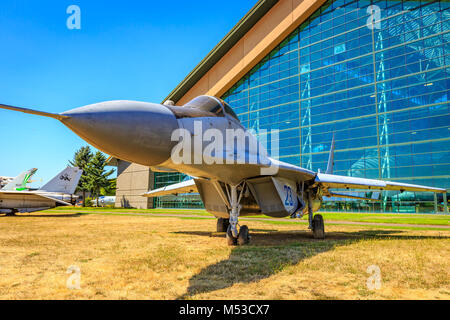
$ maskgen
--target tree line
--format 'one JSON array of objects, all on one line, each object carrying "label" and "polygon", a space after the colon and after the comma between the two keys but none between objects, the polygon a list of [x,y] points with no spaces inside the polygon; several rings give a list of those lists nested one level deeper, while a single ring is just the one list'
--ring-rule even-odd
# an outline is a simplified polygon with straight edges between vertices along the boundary
[{"label": "tree line", "polygon": [[102,152],[98,151],[94,154],[91,150],[89,146],[84,146],[75,152],[73,160],[69,161],[70,165],[82,169],[83,173],[80,179],[76,192],[82,192],[83,196],[83,208],[86,204],[86,192],[90,192],[91,196],[97,198],[97,207],[98,205],[98,197],[102,195],[114,195],[116,187],[116,179],[109,178],[115,171],[115,169],[108,170],[106,169],[107,163],[107,157]]}]

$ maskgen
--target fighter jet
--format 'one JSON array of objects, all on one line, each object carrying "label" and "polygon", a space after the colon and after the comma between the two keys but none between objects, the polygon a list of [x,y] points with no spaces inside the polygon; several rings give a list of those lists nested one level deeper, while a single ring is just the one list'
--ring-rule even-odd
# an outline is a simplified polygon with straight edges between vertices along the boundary
[{"label": "fighter jet", "polygon": [[183,106],[176,106],[171,102],[159,104],[131,101],[110,101],[77,108],[60,114],[56,114],[0,104],[1,108],[57,119],[87,142],[106,153],[123,160],[147,166],[156,171],[177,171],[192,176],[193,180],[150,192],[145,195],[150,197],[168,194],[199,193],[207,211],[217,217],[217,230],[225,232],[228,245],[243,245],[249,243],[250,238],[248,226],[238,224],[240,216],[262,214],[273,217],[301,217],[308,213],[309,229],[313,231],[314,238],[323,239],[325,235],[323,217],[319,214],[313,215],[319,210],[324,196],[332,197],[347,196],[336,193],[332,189],[345,189],[415,191],[426,191],[445,194],[446,190],[432,187],[385,181],[333,175],[332,170],[333,157],[331,153],[327,173],[319,173],[277,160],[269,156],[262,142],[263,136],[258,140],[255,135],[245,129],[230,106],[220,98],[209,96],[199,96]]},{"label": "fighter jet", "polygon": [[0,190],[5,191],[22,191],[27,190],[27,184],[32,176],[34,175],[37,170],[36,168],[33,168],[23,172],[19,175],[13,179],[2,188]]},{"label": "fighter jet", "polygon": [[[116,200],[116,197],[114,196],[102,196],[98,197],[98,204],[100,207],[104,207],[110,205],[114,205]],[[92,201],[92,205],[95,206],[97,206],[97,199],[93,199]]]},{"label": "fighter jet", "polygon": [[57,206],[64,206],[71,205],[71,203],[67,201],[72,201],[77,198],[73,195],[80,179],[82,172],[80,169],[73,167],[68,167],[62,171],[40,189],[35,191],[0,190],[0,212],[9,215],[14,215],[18,212],[31,212],[43,210],[56,207]]}]

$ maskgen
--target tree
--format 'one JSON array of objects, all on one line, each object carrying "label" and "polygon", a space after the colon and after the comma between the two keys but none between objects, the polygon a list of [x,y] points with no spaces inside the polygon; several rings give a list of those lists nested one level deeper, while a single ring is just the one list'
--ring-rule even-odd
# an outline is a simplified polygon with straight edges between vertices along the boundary
[{"label": "tree", "polygon": [[97,208],[98,206],[98,198],[101,194],[102,189],[105,190],[110,190],[112,185],[112,181],[108,177],[115,172],[115,168],[108,171],[104,168],[107,166],[106,157],[104,154],[98,151],[92,158],[87,165],[86,170],[86,186],[91,193],[93,197],[97,197]]},{"label": "tree", "polygon": [[90,191],[87,184],[87,175],[86,170],[89,163],[93,157],[93,155],[89,146],[82,147],[75,152],[73,160],[69,161],[70,165],[74,167],[78,167],[79,169],[84,170],[76,190],[76,192],[83,192],[83,207],[85,207],[86,191]]},{"label": "tree", "polygon": [[110,186],[101,188],[100,194],[103,196],[114,196],[116,193],[116,188],[117,178],[112,178],[114,179],[109,179],[110,184],[108,185]]}]

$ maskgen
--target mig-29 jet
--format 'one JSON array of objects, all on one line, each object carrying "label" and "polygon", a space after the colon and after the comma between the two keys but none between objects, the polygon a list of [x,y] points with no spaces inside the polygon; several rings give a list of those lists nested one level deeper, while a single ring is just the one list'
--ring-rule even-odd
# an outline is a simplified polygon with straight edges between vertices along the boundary
[{"label": "mig-29 jet", "polygon": [[323,217],[319,214],[313,215],[320,208],[323,196],[349,198],[331,190],[338,189],[387,190],[445,193],[445,189],[402,183],[334,175],[332,173],[332,152],[326,173],[316,172],[271,158],[262,144],[253,134],[245,129],[230,106],[221,99],[210,96],[199,96],[183,106],[176,106],[171,102],[159,104],[131,101],[111,101],[85,106],[58,114],[50,113],[0,104],[1,108],[57,119],[87,142],[102,151],[117,158],[150,167],[154,171],[175,171],[184,173],[195,178],[190,181],[149,192],[146,196],[199,192],[206,210],[218,218],[217,231],[226,231],[228,245],[247,244],[250,239],[248,226],[238,226],[239,216],[262,214],[273,217],[281,217],[309,215],[309,226],[315,238],[325,238]]}]

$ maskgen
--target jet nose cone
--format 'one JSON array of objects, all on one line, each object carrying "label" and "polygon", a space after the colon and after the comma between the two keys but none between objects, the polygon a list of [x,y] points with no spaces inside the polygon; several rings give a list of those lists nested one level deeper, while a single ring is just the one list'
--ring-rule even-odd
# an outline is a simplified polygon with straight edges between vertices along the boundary
[{"label": "jet nose cone", "polygon": [[127,101],[110,101],[86,106],[68,111],[61,115],[69,116],[61,121],[68,127],[87,142],[106,153],[124,160],[148,166],[158,165],[168,160],[175,142],[171,142],[172,132],[178,128],[177,120],[171,111],[162,105],[141,102]]}]

